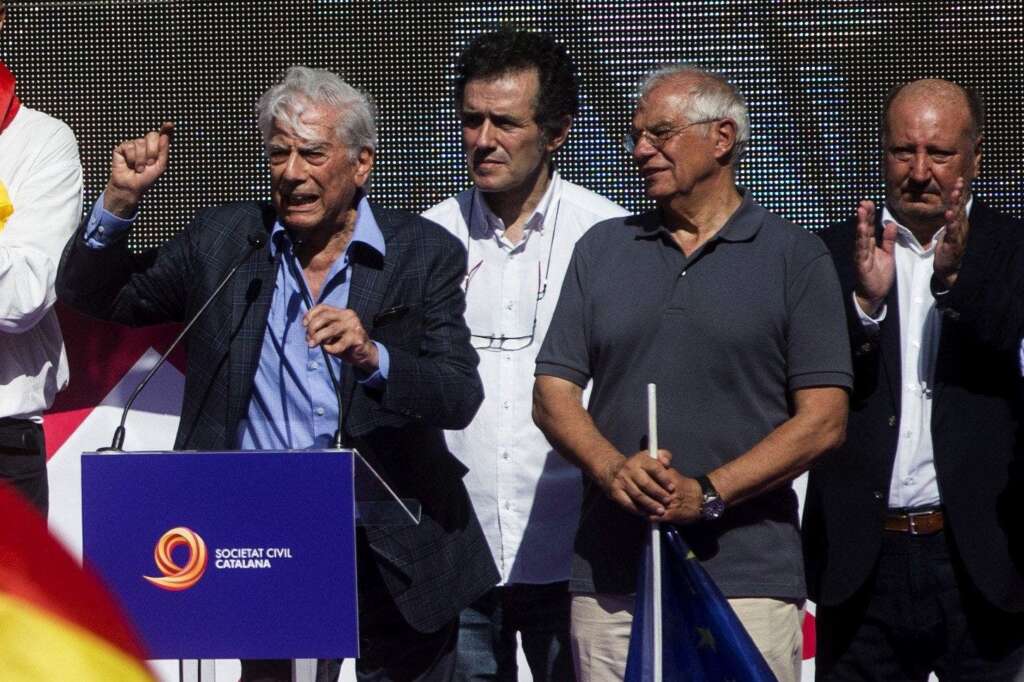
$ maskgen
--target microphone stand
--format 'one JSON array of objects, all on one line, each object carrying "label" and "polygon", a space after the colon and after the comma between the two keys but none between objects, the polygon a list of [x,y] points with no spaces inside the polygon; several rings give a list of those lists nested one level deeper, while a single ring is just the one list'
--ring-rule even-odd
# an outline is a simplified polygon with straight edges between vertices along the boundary
[{"label": "microphone stand", "polygon": [[115,430],[111,445],[97,450],[97,452],[123,452],[123,446],[126,432],[125,425],[127,416],[138,396],[199,318],[225,286],[231,281],[238,270],[253,253],[265,244],[265,235],[254,233],[248,236],[249,248],[242,258],[235,264],[203,304],[173,341],[154,366],[132,392],[122,412],[119,424]]}]

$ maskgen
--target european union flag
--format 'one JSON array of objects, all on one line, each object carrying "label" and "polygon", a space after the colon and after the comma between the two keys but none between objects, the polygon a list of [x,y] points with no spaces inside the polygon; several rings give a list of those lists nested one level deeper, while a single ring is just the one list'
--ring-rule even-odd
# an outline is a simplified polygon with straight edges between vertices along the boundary
[{"label": "european union flag", "polygon": [[[661,559],[661,603],[662,679],[666,681],[751,682],[775,681],[775,677],[727,601],[674,528],[669,525],[660,525]],[[625,682],[654,682],[654,641],[656,624],[653,615],[653,600],[657,598],[652,585],[653,554],[649,543],[639,574],[637,595],[625,678]]]}]

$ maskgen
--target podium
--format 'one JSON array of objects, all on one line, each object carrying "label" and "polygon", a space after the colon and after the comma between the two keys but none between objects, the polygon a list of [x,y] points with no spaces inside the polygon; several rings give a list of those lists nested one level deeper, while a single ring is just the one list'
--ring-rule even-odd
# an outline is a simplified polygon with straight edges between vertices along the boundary
[{"label": "podium", "polygon": [[154,659],[180,659],[182,679],[213,680],[212,658],[294,659],[293,680],[313,680],[317,658],[353,658],[358,656],[358,614],[355,547],[356,525],[399,526],[419,523],[419,505],[415,500],[401,499],[355,450],[82,453],[83,555],[119,599]]}]

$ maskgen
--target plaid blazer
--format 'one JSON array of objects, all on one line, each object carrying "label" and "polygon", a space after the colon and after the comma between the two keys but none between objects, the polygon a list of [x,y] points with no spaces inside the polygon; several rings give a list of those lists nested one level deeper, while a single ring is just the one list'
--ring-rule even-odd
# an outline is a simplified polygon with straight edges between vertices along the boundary
[{"label": "plaid blazer", "polygon": [[[355,242],[349,252],[352,271],[349,305],[358,315],[368,334],[389,349],[390,367],[386,388],[374,391],[356,383],[352,372],[343,373],[344,437],[385,477],[399,495],[421,501],[422,524],[407,528],[365,527],[366,537],[387,588],[404,618],[417,630],[431,632],[457,617],[458,611],[499,581],[499,577],[461,479],[467,469],[447,451],[442,430],[465,428],[484,396],[463,316],[464,299],[460,284],[466,268],[463,246],[442,228],[421,217],[371,206],[386,244],[386,257]],[[64,249],[56,286],[60,300],[85,314],[134,326],[191,319],[233,265],[243,262],[234,279],[214,300],[189,333],[184,398],[175,448],[187,450],[234,449],[239,421],[246,415],[270,307],[277,269],[267,243],[276,217],[270,205],[244,202],[202,210],[186,229],[157,249],[138,255],[130,254],[123,239],[103,250],[90,249],[82,239],[84,224]],[[262,247],[251,246],[261,236]]]}]

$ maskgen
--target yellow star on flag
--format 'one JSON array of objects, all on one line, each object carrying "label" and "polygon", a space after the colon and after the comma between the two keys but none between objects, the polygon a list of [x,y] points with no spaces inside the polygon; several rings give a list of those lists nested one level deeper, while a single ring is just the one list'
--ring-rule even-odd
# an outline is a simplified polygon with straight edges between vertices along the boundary
[{"label": "yellow star on flag", "polygon": [[2,181],[0,181],[0,230],[1,232],[7,220],[14,211],[14,206]]},{"label": "yellow star on flag", "polygon": [[709,628],[697,627],[695,629],[699,637],[699,641],[697,645],[697,649],[704,648],[709,648],[713,651],[717,650],[716,642],[713,634]]}]

